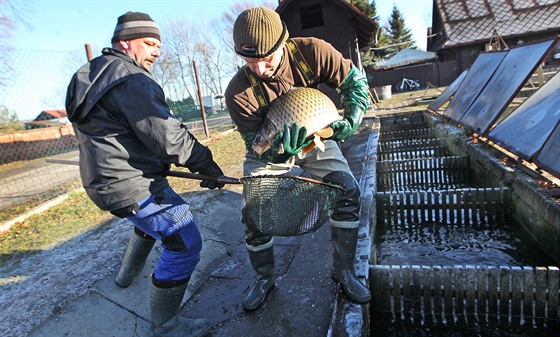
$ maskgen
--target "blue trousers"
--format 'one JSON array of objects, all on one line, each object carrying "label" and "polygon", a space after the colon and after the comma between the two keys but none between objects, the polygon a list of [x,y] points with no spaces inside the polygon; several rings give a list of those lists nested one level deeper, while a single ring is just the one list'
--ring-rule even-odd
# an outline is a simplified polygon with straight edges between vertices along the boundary
[{"label": "blue trousers", "polygon": [[170,186],[169,187],[162,191],[138,202],[139,209],[135,215],[127,217],[136,227],[156,239],[161,241],[163,250],[154,270],[154,277],[160,281],[183,281],[190,277],[200,259],[200,252],[202,248],[202,239],[198,228],[188,205]]}]

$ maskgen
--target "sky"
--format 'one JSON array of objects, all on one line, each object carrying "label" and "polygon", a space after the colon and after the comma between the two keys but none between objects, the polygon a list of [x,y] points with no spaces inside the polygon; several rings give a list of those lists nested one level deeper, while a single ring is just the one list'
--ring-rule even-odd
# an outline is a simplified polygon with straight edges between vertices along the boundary
[{"label": "sky", "polygon": [[[89,44],[94,57],[98,55],[103,47],[108,46],[118,17],[128,11],[138,11],[147,13],[161,26],[166,20],[187,19],[193,23],[199,22],[203,24],[215,19],[219,20],[222,14],[236,3],[242,2],[260,5],[264,1],[252,0],[139,0],[135,1],[127,0],[12,0],[10,1],[23,3],[25,9],[18,12],[22,19],[12,34],[10,44],[13,49],[22,51],[82,51],[86,62],[84,45]],[[406,26],[410,29],[419,49],[425,50],[427,29],[431,24],[432,0],[375,0],[377,11],[382,26],[386,25],[394,4],[403,14]],[[6,101],[16,112],[20,120],[32,119],[37,116],[42,109],[55,109],[64,107],[43,107],[45,99],[32,99],[33,88],[27,84],[20,84],[21,89],[15,88],[10,92],[0,93],[0,106]],[[38,67],[44,71],[50,70],[56,72],[57,64],[44,60],[39,57],[31,68]],[[21,90],[26,90],[26,99],[14,98]],[[45,74],[43,77],[52,79],[57,74]],[[162,44],[165,44],[165,31],[162,30]],[[44,89],[45,84],[33,83]],[[25,103],[26,107],[16,107]],[[277,3],[275,0],[268,3]]]}]

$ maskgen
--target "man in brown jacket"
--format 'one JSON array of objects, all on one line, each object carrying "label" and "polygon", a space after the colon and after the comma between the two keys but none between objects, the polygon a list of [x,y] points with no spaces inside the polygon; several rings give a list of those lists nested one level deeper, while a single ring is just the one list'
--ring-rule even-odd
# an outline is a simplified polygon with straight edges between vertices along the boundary
[{"label": "man in brown jacket", "polygon": [[[359,223],[360,193],[358,184],[341,152],[337,142],[345,139],[356,131],[369,104],[368,87],[367,81],[350,60],[346,59],[330,43],[314,38],[290,38],[286,26],[275,11],[264,7],[255,7],[241,13],[234,24],[233,36],[236,53],[243,57],[248,68],[241,68],[230,82],[225,93],[226,104],[232,119],[245,142],[246,156],[244,163],[244,176],[287,173],[295,164],[314,178],[339,185],[345,188],[345,192],[336,200],[330,221],[333,245],[333,264],[332,275],[342,286],[348,297],[359,303],[368,303],[371,298],[370,290],[355,276],[354,263]],[[296,123],[284,126],[284,130],[277,135],[271,149],[259,155],[252,150],[251,146],[266,116],[268,105],[262,101],[271,102],[294,87],[316,87],[320,82],[340,91],[344,114],[342,119],[331,124],[334,134],[325,144],[325,151],[314,149],[306,153],[300,152],[310,142],[306,138],[306,130]],[[274,286],[274,266],[273,237],[258,231],[253,220],[247,217],[243,208],[242,221],[246,227],[246,243],[251,263],[257,275],[256,281],[243,300],[243,309],[255,311],[264,301],[268,293]],[[259,83],[260,90],[254,90],[250,78]],[[284,153],[278,154],[279,146],[284,147]],[[304,61],[310,68],[299,66]]]}]

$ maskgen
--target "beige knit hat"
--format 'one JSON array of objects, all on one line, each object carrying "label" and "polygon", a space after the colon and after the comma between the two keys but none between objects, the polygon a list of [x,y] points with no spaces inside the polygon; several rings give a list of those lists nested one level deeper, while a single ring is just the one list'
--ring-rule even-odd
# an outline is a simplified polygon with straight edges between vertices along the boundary
[{"label": "beige knit hat", "polygon": [[236,53],[242,56],[252,58],[262,58],[271,54],[288,39],[289,35],[285,24],[274,10],[264,7],[254,7],[243,12],[239,15],[235,22],[233,30],[233,36]]}]

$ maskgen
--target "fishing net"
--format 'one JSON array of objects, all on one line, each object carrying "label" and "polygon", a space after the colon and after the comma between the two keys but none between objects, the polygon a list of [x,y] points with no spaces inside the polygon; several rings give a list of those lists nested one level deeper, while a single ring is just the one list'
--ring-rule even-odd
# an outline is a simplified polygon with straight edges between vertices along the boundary
[{"label": "fishing net", "polygon": [[294,236],[317,231],[327,220],[337,195],[344,190],[339,186],[307,178],[287,176],[253,176],[241,178],[245,203],[245,215],[262,233],[279,236]]}]

